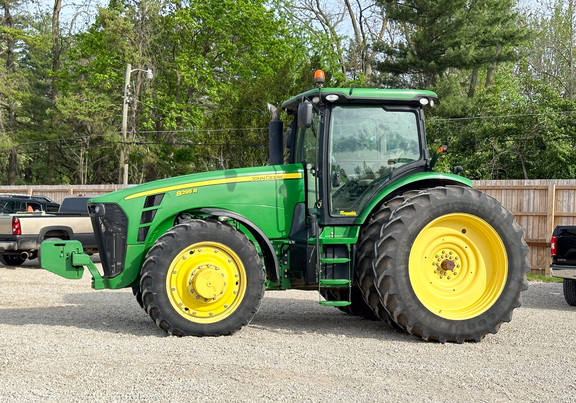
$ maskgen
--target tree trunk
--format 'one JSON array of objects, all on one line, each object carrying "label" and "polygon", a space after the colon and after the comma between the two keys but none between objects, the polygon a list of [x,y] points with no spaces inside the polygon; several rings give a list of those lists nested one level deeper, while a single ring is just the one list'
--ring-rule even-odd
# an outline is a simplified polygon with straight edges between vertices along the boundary
[{"label": "tree trunk", "polygon": [[[59,17],[61,10],[62,4],[62,0],[54,0],[54,4],[52,18],[52,72],[57,73],[60,68],[60,57],[61,53],[59,33]],[[52,75],[51,80],[51,103],[55,105],[58,94],[57,85],[57,79],[56,75]]]},{"label": "tree trunk", "polygon": [[568,74],[567,93],[566,97],[571,100],[575,99],[575,82],[574,61],[575,57],[574,52],[575,27],[574,21],[575,15],[574,4],[574,0],[569,0],[568,7],[567,11],[569,20],[569,36],[572,40],[566,45],[569,47],[568,52],[567,58],[568,70],[567,68]]},{"label": "tree trunk", "polygon": [[[494,81],[495,72],[498,65],[498,62],[494,62],[491,68],[489,68],[487,72],[486,83],[485,85],[488,89],[488,87],[493,86],[492,85]],[[502,52],[503,48],[503,46],[502,45],[498,45],[496,51],[496,57],[500,56]]]},{"label": "tree trunk", "polygon": [[11,147],[9,151],[8,162],[8,185],[15,185],[16,183],[16,178],[18,165],[17,150],[14,146],[12,149]]},{"label": "tree trunk", "polygon": [[468,94],[468,98],[472,99],[474,96],[477,84],[478,78],[478,68],[474,68],[472,71],[471,79]]},{"label": "tree trunk", "polygon": [[[14,36],[8,33],[5,37],[6,37],[6,47],[5,51],[6,57],[6,63],[5,61],[6,71],[7,75],[9,76],[14,73],[15,69],[14,60]],[[10,5],[8,1],[3,2],[4,16],[4,26],[10,29],[14,27],[14,24],[12,16],[10,12]],[[16,112],[9,102],[7,108],[7,131],[10,131],[14,126],[16,122]]]}]

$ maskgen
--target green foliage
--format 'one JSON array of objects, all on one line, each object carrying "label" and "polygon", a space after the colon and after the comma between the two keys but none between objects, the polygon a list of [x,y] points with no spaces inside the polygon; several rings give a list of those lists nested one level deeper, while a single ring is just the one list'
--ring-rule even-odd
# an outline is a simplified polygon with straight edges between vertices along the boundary
[{"label": "green foliage", "polygon": [[202,170],[264,164],[267,158],[267,126],[266,101],[277,105],[289,95],[300,78],[299,66],[306,68],[301,45],[272,13],[264,7],[265,2],[259,0],[195,2],[163,17],[157,40],[153,43],[154,65],[159,74],[154,83],[154,107],[145,112],[147,129],[154,131],[142,136],[148,148],[145,164],[150,168],[147,179]]},{"label": "green foliage", "polygon": [[[575,178],[575,137],[576,49],[575,0],[555,1],[550,9],[529,18],[515,10],[513,0],[424,0],[357,2],[356,16],[351,9],[324,7],[324,3],[253,0],[167,0],[113,0],[101,7],[90,25],[73,31],[62,25],[60,31],[61,52],[58,71],[52,71],[52,9],[34,16],[26,11],[27,2],[5,1],[13,19],[0,17],[0,168],[0,183],[113,183],[118,181],[123,102],[128,102],[127,141],[131,183],[199,171],[267,164],[268,121],[267,102],[277,106],[289,97],[312,87],[312,73],[319,68],[326,70],[327,86],[381,84],[386,86],[423,87],[438,92],[441,103],[428,112],[427,125],[431,149],[448,143],[450,153],[438,161],[437,168],[447,171],[461,164],[470,178]],[[310,6],[312,18],[325,18],[321,24],[293,11],[296,6]],[[336,25],[343,20],[358,24],[348,36]],[[127,64],[132,66],[129,89],[124,100],[124,81]],[[143,69],[152,68],[155,78],[147,81]],[[56,80],[58,97],[52,97],[52,78]]]},{"label": "green foliage", "polygon": [[542,275],[531,274],[527,274],[527,277],[528,281],[538,281],[548,283],[562,283],[564,279],[560,278]]},{"label": "green foliage", "polygon": [[[428,120],[428,130],[429,140],[432,145],[449,144],[449,154],[437,166],[446,171],[452,166],[459,165],[464,166],[464,175],[472,179],[526,179],[549,178],[573,178],[576,173],[575,160],[576,124],[574,120],[576,105],[571,101],[565,100],[547,86],[538,81],[532,80],[525,70],[520,76],[511,67],[499,69],[495,84],[488,88],[480,89],[475,98],[466,105],[465,115],[452,114],[448,106],[440,110],[443,116],[437,115]],[[461,113],[461,107],[457,106],[456,111]]]},{"label": "green foliage", "polygon": [[379,62],[378,70],[400,77],[408,75],[413,86],[428,87],[435,84],[437,79],[450,68],[465,69],[477,68],[501,62],[519,60],[519,55],[517,46],[527,40],[529,32],[518,25],[519,16],[512,10],[514,0],[441,0],[437,1],[419,0],[398,1],[388,0],[379,1],[388,17],[404,27],[404,39],[393,44],[380,43],[380,50],[388,56]]}]

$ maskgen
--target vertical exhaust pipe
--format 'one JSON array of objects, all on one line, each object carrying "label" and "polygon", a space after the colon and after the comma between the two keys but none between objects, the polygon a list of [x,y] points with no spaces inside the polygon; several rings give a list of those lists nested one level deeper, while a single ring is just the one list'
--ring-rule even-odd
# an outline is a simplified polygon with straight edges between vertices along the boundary
[{"label": "vertical exhaust pipe", "polygon": [[269,161],[270,165],[278,165],[283,164],[284,160],[283,139],[283,123],[279,117],[279,113],[278,109],[274,106],[268,103],[268,109],[272,116],[272,119],[269,124]]}]

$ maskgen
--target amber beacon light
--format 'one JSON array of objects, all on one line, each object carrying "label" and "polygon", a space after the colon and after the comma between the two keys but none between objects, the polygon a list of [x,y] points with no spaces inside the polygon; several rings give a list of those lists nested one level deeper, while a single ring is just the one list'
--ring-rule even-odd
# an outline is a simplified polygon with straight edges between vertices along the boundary
[{"label": "amber beacon light", "polygon": [[317,84],[321,85],[325,83],[325,73],[321,70],[316,70],[314,74],[314,82]]}]

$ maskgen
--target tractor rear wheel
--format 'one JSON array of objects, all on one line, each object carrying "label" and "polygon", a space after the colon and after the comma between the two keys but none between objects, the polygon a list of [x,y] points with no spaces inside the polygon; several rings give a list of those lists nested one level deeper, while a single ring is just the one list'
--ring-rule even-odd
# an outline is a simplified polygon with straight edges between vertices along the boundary
[{"label": "tractor rear wheel", "polygon": [[232,334],[250,322],[260,305],[264,292],[264,284],[265,278],[262,261],[255,248],[246,236],[232,227],[213,220],[193,220],[174,227],[158,239],[147,255],[143,266],[140,286],[144,308],[160,328],[172,335],[216,336]]},{"label": "tractor rear wheel", "polygon": [[359,240],[359,244],[356,255],[356,261],[355,280],[358,284],[365,302],[375,315],[393,328],[398,330],[398,327],[382,304],[376,290],[374,283],[375,277],[372,265],[375,257],[375,245],[381,238],[381,234],[382,230],[389,221],[392,211],[399,206],[408,198],[417,194],[419,191],[409,191],[388,201],[372,214],[368,221],[361,229]]},{"label": "tractor rear wheel", "polygon": [[514,222],[512,214],[501,206],[497,200],[475,189],[457,186],[448,186],[424,190],[406,200],[392,212],[389,221],[383,229],[381,239],[376,243],[374,265],[375,285],[380,301],[398,325],[409,333],[427,340],[459,342],[480,341],[487,333],[496,333],[502,323],[510,321],[513,310],[521,305],[521,292],[527,289],[526,274],[530,269],[527,258],[528,248],[523,238],[523,229]]},{"label": "tractor rear wheel", "polygon": [[132,291],[135,298],[139,306],[144,309],[144,306],[142,298],[142,293],[139,285],[137,286],[132,287]]}]

